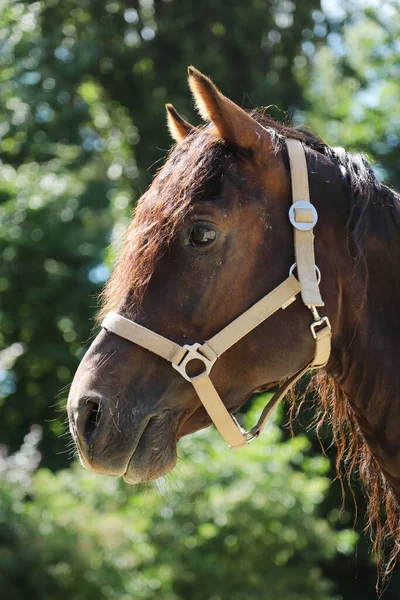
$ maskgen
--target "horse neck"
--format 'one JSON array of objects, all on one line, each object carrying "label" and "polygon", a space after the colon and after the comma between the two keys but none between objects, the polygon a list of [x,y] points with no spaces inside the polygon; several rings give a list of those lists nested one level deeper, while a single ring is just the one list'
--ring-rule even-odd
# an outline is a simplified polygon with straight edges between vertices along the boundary
[{"label": "horse neck", "polygon": [[398,499],[400,499],[400,313],[400,234],[388,206],[379,210],[384,211],[385,232],[368,232],[366,243],[364,264],[358,266],[358,274],[363,271],[363,276],[343,277],[340,283],[341,306],[338,317],[338,333],[333,342],[333,359],[328,370],[349,402],[362,433],[372,453],[392,487]]}]

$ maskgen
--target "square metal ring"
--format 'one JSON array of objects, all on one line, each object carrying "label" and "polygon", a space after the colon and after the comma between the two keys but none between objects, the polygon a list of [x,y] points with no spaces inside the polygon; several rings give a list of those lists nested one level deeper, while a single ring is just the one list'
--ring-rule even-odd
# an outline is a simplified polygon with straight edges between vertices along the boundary
[{"label": "square metal ring", "polygon": [[179,363],[172,363],[172,367],[180,373],[186,380],[190,382],[192,378],[187,374],[186,369],[187,364],[192,360],[199,360],[204,363],[205,368],[205,372],[209,375],[214,364],[218,357],[216,356],[211,360],[206,357],[198,350],[202,348],[202,344],[198,343],[195,343],[191,345],[185,344],[183,347],[187,352]]}]

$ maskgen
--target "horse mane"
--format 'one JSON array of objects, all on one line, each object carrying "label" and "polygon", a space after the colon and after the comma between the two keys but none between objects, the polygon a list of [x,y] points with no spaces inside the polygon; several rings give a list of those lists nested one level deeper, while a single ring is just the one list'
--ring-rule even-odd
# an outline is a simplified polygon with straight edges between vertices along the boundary
[{"label": "horse mane", "polygon": [[100,320],[110,311],[124,308],[132,310],[139,310],[145,292],[160,259],[174,238],[195,199],[207,196],[211,198],[216,196],[232,152],[223,142],[211,135],[204,129],[193,132],[184,143],[174,146],[167,156],[167,160],[157,173],[150,187],[138,202],[131,221],[126,231],[122,251],[115,268],[101,295],[101,307],[99,316]]},{"label": "horse mane", "polygon": [[[229,175],[229,166],[238,152],[211,134],[207,125],[191,133],[183,142],[172,149],[163,167],[159,170],[150,187],[138,203],[132,220],[127,230],[122,253],[101,297],[102,303],[100,318],[112,310],[131,309],[138,310],[146,289],[160,259],[174,238],[194,199],[204,197],[215,197],[224,177]],[[392,571],[400,553],[400,506],[361,433],[348,399],[324,370],[313,376],[310,387],[319,406],[315,422],[317,434],[325,422],[331,424],[334,442],[337,449],[336,469],[343,488],[343,477],[348,481],[350,490],[352,475],[357,473],[367,498],[367,526],[370,532],[374,551],[384,579]],[[398,205],[398,195],[379,180],[364,155],[349,153],[342,148],[332,148],[308,129],[292,127],[275,121],[261,112],[252,111],[251,115],[271,132],[277,150],[281,148],[285,153],[284,140],[288,138],[299,139],[307,147],[330,158],[337,165],[349,198],[348,235],[355,253],[354,260],[355,268],[365,284],[365,297],[368,284],[366,261],[366,241],[368,233],[376,231],[383,237],[386,231],[384,207]],[[299,404],[292,401],[290,411],[291,417],[299,412]],[[382,560],[382,551],[391,546],[386,558]]]},{"label": "horse mane", "polygon": [[[318,438],[324,424],[330,424],[333,440],[337,451],[335,464],[337,475],[341,485],[343,500],[345,492],[343,481],[345,479],[352,494],[356,510],[356,500],[351,484],[353,477],[357,474],[367,501],[366,516],[367,523],[366,529],[370,534],[373,552],[378,564],[381,581],[377,580],[377,590],[379,594],[383,593],[380,583],[388,582],[391,573],[398,561],[400,553],[400,505],[377,462],[373,456],[361,432],[347,396],[341,390],[337,383],[324,370],[320,370],[312,377],[305,393],[297,403],[293,394],[290,400],[290,424],[309,392],[318,405],[313,422]],[[333,148],[324,143],[319,137],[309,131],[300,129],[301,140],[314,150],[329,157],[339,168],[348,196],[350,207],[347,223],[348,235],[351,239],[355,252],[353,258],[355,271],[364,283],[364,296],[361,300],[360,313],[367,296],[368,283],[368,272],[366,262],[366,242],[370,234],[377,233],[381,239],[388,239],[387,217],[384,208],[399,209],[399,195],[380,181],[365,156],[360,153],[348,153],[341,147]]]}]

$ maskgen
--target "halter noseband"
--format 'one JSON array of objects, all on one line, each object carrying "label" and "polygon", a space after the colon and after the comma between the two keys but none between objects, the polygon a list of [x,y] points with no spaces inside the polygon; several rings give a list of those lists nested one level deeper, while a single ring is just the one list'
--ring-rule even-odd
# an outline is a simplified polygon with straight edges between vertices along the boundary
[{"label": "halter noseband", "polygon": [[[295,262],[290,271],[287,279],[206,342],[182,346],[114,312],[108,313],[102,324],[103,328],[144,348],[171,362],[173,368],[192,384],[206,410],[220,433],[231,448],[243,447],[256,438],[264,427],[273,408],[308,370],[320,368],[326,365],[330,356],[331,342],[331,328],[328,317],[319,315],[317,307],[324,306],[319,289],[320,273],[315,264],[313,241],[313,230],[318,218],[317,211],[310,201],[309,195],[308,174],[304,150],[302,145],[298,140],[288,139],[286,143],[289,156],[292,186],[292,205],[289,211],[289,218],[294,228]],[[245,432],[224,405],[210,378],[210,372],[215,362],[223,353],[273,314],[280,309],[286,309],[296,298],[300,292],[303,302],[312,313],[313,321],[310,325],[310,331],[315,341],[314,357],[307,365],[287,380],[273,396],[263,411],[256,425],[250,431]],[[196,376],[189,376],[186,369],[191,360],[200,360],[204,366],[204,371]],[[293,270],[297,266],[298,280],[293,274]]]}]

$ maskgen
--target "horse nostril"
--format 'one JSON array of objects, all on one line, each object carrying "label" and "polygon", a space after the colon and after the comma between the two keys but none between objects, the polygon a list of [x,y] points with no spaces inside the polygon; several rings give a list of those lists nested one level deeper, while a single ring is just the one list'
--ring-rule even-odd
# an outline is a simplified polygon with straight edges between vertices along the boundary
[{"label": "horse nostril", "polygon": [[99,423],[101,416],[101,407],[99,403],[92,401],[87,401],[86,403],[88,410],[86,414],[86,420],[85,424],[84,433],[86,440],[90,439],[96,428]]}]

